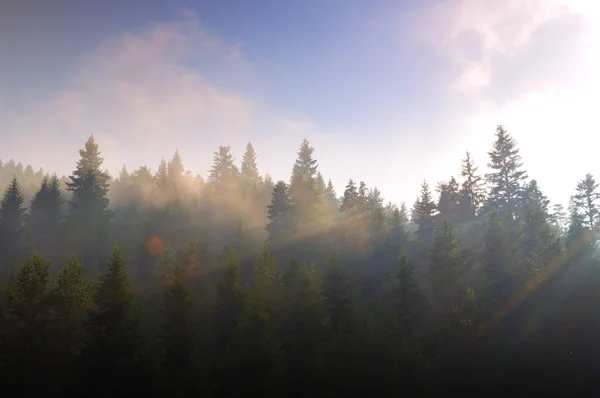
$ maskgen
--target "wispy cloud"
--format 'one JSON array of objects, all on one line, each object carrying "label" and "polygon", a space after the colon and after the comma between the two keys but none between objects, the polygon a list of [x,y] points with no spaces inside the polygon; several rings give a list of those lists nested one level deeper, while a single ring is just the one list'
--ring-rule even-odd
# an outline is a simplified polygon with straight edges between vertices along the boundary
[{"label": "wispy cloud", "polygon": [[3,131],[14,131],[8,146],[22,155],[19,160],[65,171],[72,169],[79,148],[91,132],[96,136],[104,153],[107,166],[116,171],[124,162],[133,168],[148,161],[154,167],[161,157],[169,157],[178,147],[189,168],[204,175],[211,162],[212,152],[220,145],[232,145],[238,156],[247,141],[251,140],[257,148],[263,168],[287,178],[288,171],[282,172],[281,162],[285,161],[290,169],[300,140],[305,136],[323,136],[310,120],[290,117],[240,89],[252,75],[251,65],[244,57],[241,44],[225,42],[217,35],[205,29],[197,14],[186,11],[180,21],[168,24],[159,24],[143,32],[116,37],[83,55],[74,66],[69,85],[46,99],[31,99],[29,107],[4,120]]},{"label": "wispy cloud", "polygon": [[589,139],[595,116],[592,104],[597,103],[597,90],[600,86],[597,70],[600,52],[600,40],[595,27],[600,21],[597,5],[584,1],[548,0],[512,0],[488,2],[473,0],[428,1],[415,14],[413,32],[421,43],[439,55],[449,70],[446,94],[453,115],[446,115],[452,130],[461,132],[452,140],[458,140],[485,159],[485,152],[489,146],[494,127],[498,123],[504,123],[518,140],[531,175],[540,180],[542,187],[557,200],[564,202],[570,193],[569,188],[586,170],[600,172],[595,163],[588,160],[594,149],[580,145]]}]

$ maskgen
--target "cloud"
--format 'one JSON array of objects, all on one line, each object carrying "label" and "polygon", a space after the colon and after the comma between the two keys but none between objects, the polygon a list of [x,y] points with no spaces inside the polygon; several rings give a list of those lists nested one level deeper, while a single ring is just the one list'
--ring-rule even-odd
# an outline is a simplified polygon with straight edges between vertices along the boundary
[{"label": "cloud", "polygon": [[[145,31],[118,36],[87,52],[74,65],[70,83],[60,91],[40,99],[31,99],[29,106],[10,117],[6,116],[4,130],[15,132],[8,145],[21,161],[67,172],[73,167],[79,149],[91,132],[97,137],[107,165],[114,172],[126,162],[130,168],[146,163],[155,168],[161,157],[170,157],[177,147],[180,151],[188,168],[205,176],[214,152],[219,145],[231,145],[238,158],[247,142],[252,141],[257,148],[262,168],[271,172],[275,163],[281,171],[281,162],[285,161],[291,169],[296,150],[304,136],[324,136],[308,118],[289,117],[242,89],[253,76],[252,66],[244,57],[241,43],[226,43],[217,35],[205,29],[197,15],[186,10],[181,20],[174,23],[156,25]],[[287,171],[276,177],[287,178]]]},{"label": "cloud", "polygon": [[415,12],[412,32],[424,48],[440,56],[448,72],[445,81],[446,86],[440,89],[448,104],[446,114],[440,114],[440,125],[446,124],[445,132],[456,132],[439,138],[449,144],[458,142],[473,151],[482,163],[486,162],[495,126],[499,123],[503,123],[516,138],[531,176],[538,179],[551,198],[564,203],[576,182],[586,171],[599,172],[598,166],[588,160],[594,157],[590,146],[584,147],[583,142],[598,144],[598,140],[590,139],[591,128],[595,123],[594,103],[600,100],[597,94],[600,84],[597,72],[600,60],[600,37],[596,27],[600,21],[600,7],[584,0],[513,0],[493,1],[457,0],[453,1],[428,1]]}]

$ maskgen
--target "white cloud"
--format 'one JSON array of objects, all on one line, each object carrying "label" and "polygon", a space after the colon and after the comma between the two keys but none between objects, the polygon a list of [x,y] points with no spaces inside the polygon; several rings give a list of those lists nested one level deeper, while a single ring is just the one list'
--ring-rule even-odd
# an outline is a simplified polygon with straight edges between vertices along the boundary
[{"label": "white cloud", "polygon": [[71,171],[77,156],[77,152],[91,132],[96,136],[108,167],[115,172],[126,162],[130,168],[146,163],[154,169],[161,157],[170,157],[178,147],[187,167],[205,176],[212,160],[212,153],[220,145],[230,145],[239,160],[246,142],[252,141],[257,149],[261,168],[280,178],[287,178],[302,138],[306,136],[323,152],[328,137],[308,119],[289,116],[239,89],[252,75],[251,66],[244,57],[241,45],[228,43],[205,29],[195,13],[185,12],[182,21],[157,25],[143,32],[116,37],[89,51],[74,65],[71,84],[48,98],[30,100],[29,106],[11,117],[0,118],[1,130],[16,133],[8,144],[9,153],[18,153],[18,160],[62,172]]},{"label": "white cloud", "polygon": [[596,107],[600,100],[600,79],[597,71],[600,64],[600,37],[597,26],[600,22],[600,6],[586,0],[517,0],[495,1],[458,0],[429,2],[417,11],[413,31],[421,42],[443,57],[451,73],[447,83],[449,96],[454,114],[446,117],[450,123],[449,130],[460,132],[454,136],[446,137],[447,141],[459,141],[475,152],[482,165],[486,162],[495,127],[499,123],[504,124],[517,140],[532,178],[537,178],[544,189],[554,200],[566,203],[576,182],[587,170],[600,175],[600,167],[593,161],[595,149],[600,142],[594,133]]}]

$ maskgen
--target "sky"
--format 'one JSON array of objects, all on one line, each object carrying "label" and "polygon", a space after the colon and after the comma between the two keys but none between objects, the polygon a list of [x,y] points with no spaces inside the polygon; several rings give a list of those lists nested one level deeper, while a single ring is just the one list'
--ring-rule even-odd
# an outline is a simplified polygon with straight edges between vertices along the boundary
[{"label": "sky", "polygon": [[108,168],[115,175],[125,163],[130,171],[144,164],[155,169],[162,158],[169,159],[178,148],[187,169],[206,177],[217,147],[228,144],[239,163],[247,141],[255,145],[260,171],[288,181],[301,140],[308,137],[325,179],[331,178],[340,195],[349,177],[380,189],[386,201],[413,203],[424,179],[432,186],[460,173],[460,162],[468,149],[484,174],[496,127],[501,122],[517,142],[530,177],[535,178],[553,203],[567,204],[577,182],[589,171],[600,178],[600,131],[595,117],[600,106],[600,3],[590,0],[386,0],[375,2],[351,0],[274,1],[90,0],[5,0],[0,3],[0,160],[12,159],[64,175],[73,170],[80,149],[91,133],[96,137]]}]

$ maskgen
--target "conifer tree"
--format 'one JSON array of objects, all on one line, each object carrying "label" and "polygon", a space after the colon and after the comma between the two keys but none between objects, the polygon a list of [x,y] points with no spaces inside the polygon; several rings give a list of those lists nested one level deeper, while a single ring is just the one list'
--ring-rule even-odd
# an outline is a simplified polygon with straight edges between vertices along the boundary
[{"label": "conifer tree", "polygon": [[178,150],[176,150],[172,158],[167,165],[167,175],[169,183],[169,187],[177,197],[180,190],[184,181],[184,174],[185,170],[181,156]]},{"label": "conifer tree", "polygon": [[424,303],[419,291],[418,286],[413,276],[414,269],[410,263],[407,255],[404,252],[400,257],[398,271],[394,276],[395,282],[392,292],[394,310],[399,320],[402,333],[404,337],[412,337],[417,330],[421,327],[421,323],[424,309],[423,306]]},{"label": "conifer tree", "polygon": [[339,202],[332,182],[330,178],[325,189],[325,195],[324,199],[331,213],[334,214],[338,212],[339,204]]},{"label": "conifer tree", "polygon": [[154,178],[156,187],[156,188],[161,196],[165,197],[167,195],[169,182],[167,162],[162,158]]},{"label": "conifer tree", "polygon": [[348,292],[349,282],[346,275],[339,266],[335,256],[330,256],[329,263],[324,277],[323,286],[323,291],[333,334],[336,336],[343,332],[349,333],[352,326],[351,322],[353,318],[353,311],[350,298]]},{"label": "conifer tree", "polygon": [[586,231],[585,222],[585,216],[581,214],[578,207],[576,203],[572,197],[569,207],[569,222],[567,230],[567,248],[571,247],[582,235]]},{"label": "conifer tree", "polygon": [[433,248],[430,254],[430,271],[431,283],[435,304],[440,309],[447,297],[451,297],[454,292],[456,277],[465,270],[466,255],[466,251],[460,248],[460,243],[455,237],[454,230],[451,224],[447,221],[443,221],[442,224],[435,229],[435,240]]},{"label": "conifer tree", "polygon": [[280,375],[277,367],[280,363],[280,344],[276,338],[277,330],[277,324],[275,316],[276,295],[279,288],[279,279],[276,273],[276,263],[274,258],[264,245],[254,271],[254,284],[245,297],[244,304],[244,310],[238,325],[240,336],[237,340],[237,349],[240,359],[237,378],[244,387],[244,391],[256,396],[266,396],[273,393],[277,380]]},{"label": "conifer tree", "polygon": [[417,241],[428,247],[431,241],[434,224],[436,208],[435,204],[433,201],[430,189],[428,184],[425,180],[421,186],[420,196],[415,203],[412,213],[412,222],[417,225],[416,235]]},{"label": "conifer tree", "polygon": [[79,151],[80,155],[76,169],[69,178],[67,183],[68,189],[73,194],[70,203],[70,219],[71,235],[79,244],[78,250],[85,264],[95,263],[107,250],[107,231],[109,219],[108,207],[109,203],[107,196],[109,185],[110,176],[100,169],[103,161],[94,137],[90,136],[86,143],[85,148]]},{"label": "conifer tree", "polygon": [[296,161],[293,168],[289,190],[290,197],[292,205],[296,230],[294,232],[306,233],[314,230],[317,226],[316,224],[319,220],[323,193],[319,191],[317,183],[317,162],[313,157],[314,148],[310,146],[308,140],[304,139],[300,147]]},{"label": "conifer tree", "polygon": [[68,391],[72,386],[73,366],[83,347],[84,338],[83,334],[86,317],[93,299],[93,290],[91,282],[83,277],[83,267],[74,257],[70,263],[60,269],[55,279],[52,280],[52,288],[50,292],[51,318],[52,331],[51,337],[57,350],[53,357],[55,363],[62,371],[58,378],[58,384]]},{"label": "conifer tree", "polygon": [[273,190],[271,204],[267,207],[268,223],[265,230],[268,232],[268,241],[276,246],[288,240],[292,227],[292,206],[291,199],[289,195],[288,185],[284,181],[279,181]]},{"label": "conifer tree", "polygon": [[600,212],[600,194],[598,191],[598,186],[592,174],[587,173],[584,179],[577,184],[576,193],[573,197],[573,203],[585,218],[585,225],[591,230],[593,230],[597,223]]},{"label": "conifer tree", "polygon": [[403,203],[403,211],[399,209],[395,204],[392,208],[392,211],[387,221],[388,225],[390,242],[389,245],[393,250],[395,255],[399,255],[401,250],[406,250],[408,241],[407,228],[408,221],[406,213],[406,207]]},{"label": "conifer tree", "polygon": [[58,247],[58,240],[62,218],[62,213],[63,195],[60,188],[57,175],[53,175],[50,179],[44,176],[39,190],[34,197],[30,207],[29,224],[34,235],[34,240],[36,249],[50,258],[54,258]]},{"label": "conifer tree", "polygon": [[369,192],[367,199],[366,217],[367,217],[366,227],[374,250],[380,249],[382,244],[385,243],[386,233],[386,219],[383,204],[383,199],[379,190],[376,188]]},{"label": "conifer tree", "polygon": [[160,336],[163,349],[163,356],[162,367],[165,387],[169,393],[184,397],[184,393],[189,394],[193,389],[192,382],[193,378],[190,372],[192,357],[194,349],[194,335],[192,317],[192,304],[185,284],[186,276],[189,271],[185,265],[178,262],[173,265],[171,273],[164,289],[161,310]]},{"label": "conifer tree", "polygon": [[136,367],[136,355],[139,350],[138,322],[132,311],[132,304],[133,296],[125,265],[120,249],[116,246],[107,265],[108,270],[99,277],[92,304],[86,324],[86,328],[90,338],[82,355],[81,379],[84,383],[80,386],[89,391],[89,385],[95,385],[94,396],[104,396],[108,392],[113,391],[117,388],[128,393],[133,392],[126,387],[134,388],[135,384],[131,379],[136,379],[134,371]]},{"label": "conifer tree", "polygon": [[[48,391],[51,359],[52,353],[49,344],[49,314],[50,304],[48,290],[50,279],[49,273],[50,265],[38,256],[34,256],[31,261],[22,266],[17,274],[16,281],[6,289],[7,313],[7,318],[6,322],[9,327],[9,332],[3,342],[2,350],[7,356],[6,361],[9,372],[4,380],[9,383],[7,389],[17,396],[31,396],[30,394],[40,394],[44,391]],[[36,374],[36,378],[31,378],[30,374]]]},{"label": "conifer tree", "polygon": [[454,177],[453,177],[446,183],[440,183],[438,186],[439,198],[437,207],[440,219],[443,220],[454,221],[458,217],[459,201],[459,187]]},{"label": "conifer tree", "polygon": [[486,175],[487,184],[488,182],[490,189],[488,200],[490,206],[494,206],[499,210],[501,217],[507,221],[509,237],[514,244],[515,238],[513,235],[515,231],[515,226],[513,221],[518,204],[518,202],[522,195],[524,187],[524,183],[527,178],[515,140],[500,124],[496,130],[496,141],[494,142],[492,150],[488,152],[490,159],[488,166],[492,171]]},{"label": "conifer tree", "polygon": [[20,259],[23,246],[24,230],[24,220],[25,210],[23,205],[24,201],[24,197],[19,183],[14,175],[9,185],[6,189],[0,203],[0,247],[3,255],[4,265],[6,266]]},{"label": "conifer tree", "polygon": [[217,152],[214,152],[213,162],[208,181],[213,186],[213,192],[221,194],[229,193],[234,187],[236,183],[238,174],[239,173],[237,167],[234,162],[235,160],[230,151],[230,146],[220,146]]},{"label": "conifer tree", "polygon": [[522,206],[520,219],[522,223],[521,232],[521,243],[520,248],[521,254],[527,261],[531,268],[531,273],[540,270],[556,256],[559,248],[557,237],[553,234],[551,226],[549,222],[550,216],[548,211],[549,201],[542,193],[539,189],[536,181],[532,180],[527,186],[524,192],[524,202]]},{"label": "conifer tree", "polygon": [[493,303],[497,302],[502,295],[510,293],[511,284],[508,278],[510,276],[509,261],[511,256],[505,231],[498,215],[497,211],[493,210],[489,212],[487,220],[484,226],[484,234],[483,238],[485,246],[483,257],[483,267],[490,285],[491,292]]},{"label": "conifer tree", "polygon": [[256,153],[252,144],[248,142],[242,160],[240,174],[241,179],[245,193],[248,194],[257,195],[256,194],[261,182],[261,177],[258,169]]},{"label": "conifer tree", "polygon": [[483,179],[478,173],[478,167],[476,167],[470,154],[467,150],[466,157],[462,162],[461,175],[464,178],[459,195],[459,205],[461,218],[475,216],[483,204],[484,196]]}]

